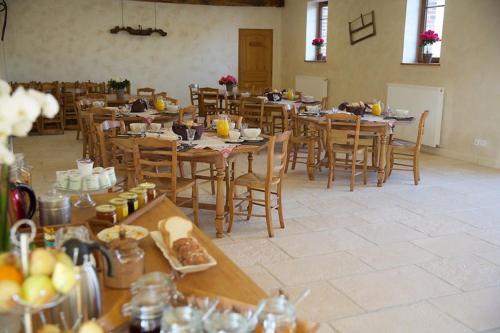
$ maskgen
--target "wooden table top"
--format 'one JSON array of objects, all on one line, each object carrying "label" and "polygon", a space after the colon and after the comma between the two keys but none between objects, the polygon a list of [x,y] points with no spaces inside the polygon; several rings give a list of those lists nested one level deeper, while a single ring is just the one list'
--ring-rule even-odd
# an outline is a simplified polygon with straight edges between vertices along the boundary
[{"label": "wooden table top", "polygon": [[[224,254],[201,230],[194,226],[193,234],[205,248],[217,260],[217,265],[205,271],[185,275],[176,282],[179,291],[189,293],[190,290],[200,290],[230,298],[246,303],[255,304],[260,300],[267,297],[266,293],[259,287]],[[166,198],[164,200],[138,218],[133,224],[143,227],[151,231],[157,230],[157,221],[173,216],[181,216],[187,218],[171,201]],[[167,260],[155,244],[151,236],[141,241],[140,245],[145,252],[145,272],[157,271],[170,272],[171,268]],[[127,295],[129,290],[123,289],[113,289],[103,286],[103,305],[104,313],[110,310],[117,300]],[[87,208],[85,209],[74,209],[72,219],[74,223],[81,222],[95,216],[95,208]],[[93,195],[93,199],[99,204],[106,202],[117,194]]]}]

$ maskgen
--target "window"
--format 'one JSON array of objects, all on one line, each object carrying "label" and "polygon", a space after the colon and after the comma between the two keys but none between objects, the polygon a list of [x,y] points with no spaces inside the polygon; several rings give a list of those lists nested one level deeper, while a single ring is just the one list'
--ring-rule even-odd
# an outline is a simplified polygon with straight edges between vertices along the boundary
[{"label": "window", "polygon": [[[328,15],[328,1],[324,0],[309,0],[307,3],[307,17],[306,34],[305,61],[326,61],[327,45]],[[320,37],[324,42],[321,47],[317,47],[312,44],[313,40]]]},{"label": "window", "polygon": [[[432,30],[442,37],[444,16],[445,4],[445,0],[423,0],[421,24],[421,27],[420,31],[423,32],[428,30]],[[433,55],[433,58],[437,58],[439,60],[441,52],[441,41],[432,44],[429,48]]]}]

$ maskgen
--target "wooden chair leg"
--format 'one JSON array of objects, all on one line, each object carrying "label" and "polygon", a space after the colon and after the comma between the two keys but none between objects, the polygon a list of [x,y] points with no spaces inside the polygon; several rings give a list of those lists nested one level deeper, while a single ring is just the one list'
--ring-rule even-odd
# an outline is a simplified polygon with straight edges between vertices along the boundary
[{"label": "wooden chair leg", "polygon": [[215,171],[214,164],[212,163],[210,163],[209,168],[210,175],[211,181],[210,179],[211,189],[211,194],[214,195],[215,195],[215,181],[214,179],[215,175]]},{"label": "wooden chair leg", "polygon": [[278,185],[277,192],[277,193],[278,213],[280,226],[283,230],[285,228],[284,217],[283,213],[282,200],[282,194],[281,181]]},{"label": "wooden chair leg", "polygon": [[233,161],[231,164],[231,178],[230,176],[231,181],[234,181],[235,179],[235,168],[236,164],[235,163],[237,162]]},{"label": "wooden chair leg", "polygon": [[369,149],[365,148],[364,153],[363,170],[363,181],[364,185],[366,185],[368,180],[368,160],[367,162],[368,156],[368,150]]},{"label": "wooden chair leg", "polygon": [[418,160],[416,156],[415,156],[413,160],[413,168],[414,184],[417,185],[419,184],[418,165]]},{"label": "wooden chair leg", "polygon": [[248,198],[247,216],[247,221],[250,220],[252,214],[253,206],[253,196],[251,188],[247,188],[248,194],[247,198]]},{"label": "wooden chair leg", "polygon": [[234,219],[234,199],[235,187],[234,183],[231,183],[230,188],[229,195],[228,193],[229,209],[229,221],[228,225],[227,232],[230,233],[233,225]]},{"label": "wooden chair leg", "polygon": [[333,153],[330,148],[328,151],[328,178],[327,187],[328,189],[331,188],[331,184],[334,176],[333,172],[334,166],[334,156],[333,158],[334,153]]},{"label": "wooden chair leg", "polygon": [[356,152],[353,152],[352,157],[351,163],[352,163],[351,169],[350,186],[350,191],[352,192],[354,189],[355,178],[356,168],[356,162],[357,156]]},{"label": "wooden chair leg", "polygon": [[191,162],[191,174],[192,178],[194,181],[194,183],[192,187],[192,198],[193,204],[192,202],[193,208],[193,219],[196,226],[199,226],[199,209],[198,194],[198,190],[196,182],[196,162]]},{"label": "wooden chair leg", "polygon": [[266,221],[268,232],[269,237],[274,237],[274,234],[272,225],[272,221],[271,202],[271,195],[270,191],[266,191],[265,194],[265,209]]},{"label": "wooden chair leg", "polygon": [[185,175],[184,170],[184,165],[183,161],[178,161],[178,165],[179,173],[181,178],[185,178],[184,175]]},{"label": "wooden chair leg", "polygon": [[293,152],[294,150],[293,154],[292,165],[291,169],[294,170],[295,170],[297,159],[298,154],[298,150],[299,148],[297,144],[294,144],[293,147]]}]

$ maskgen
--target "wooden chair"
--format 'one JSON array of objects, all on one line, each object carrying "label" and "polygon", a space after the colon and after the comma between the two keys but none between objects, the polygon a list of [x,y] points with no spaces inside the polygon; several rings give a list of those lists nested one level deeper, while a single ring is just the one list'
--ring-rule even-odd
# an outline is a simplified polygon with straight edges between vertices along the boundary
[{"label": "wooden chair", "polygon": [[142,87],[144,88],[137,88],[137,96],[150,98],[154,98],[155,94],[155,89],[147,87]]},{"label": "wooden chair", "polygon": [[[353,114],[346,114],[339,113],[335,114],[330,114],[326,115],[327,121],[326,135],[327,153],[327,165],[329,170],[327,188],[330,188],[332,182],[335,178],[335,167],[351,168],[350,185],[350,191],[354,190],[356,171],[356,166],[362,166],[363,183],[367,185],[367,169],[368,151],[366,146],[359,145],[359,138],[361,117]],[[346,158],[342,164],[337,164],[337,153],[345,154]],[[347,134],[354,132],[354,140],[352,144],[347,142]],[[357,159],[360,152],[363,156],[362,160]],[[346,143],[338,143],[343,140],[346,140]],[[349,125],[347,130],[345,125]]]},{"label": "wooden chair", "polygon": [[288,130],[288,122],[289,118],[287,106],[283,105],[277,105],[265,110],[269,110],[269,118],[271,119],[271,123],[266,126],[270,128],[271,135],[274,135],[279,132],[283,132]]},{"label": "wooden chair", "polygon": [[115,110],[100,108],[91,108],[86,111],[88,116],[83,118],[84,122],[86,121],[89,124],[83,126],[88,127],[88,144],[89,158],[93,160],[98,164],[100,163],[100,157],[98,148],[97,144],[98,140],[97,138],[97,134],[95,130],[95,125],[103,122],[108,120],[115,121],[117,112]]},{"label": "wooden chair", "polygon": [[92,101],[101,101],[105,103],[105,107],[107,104],[107,95],[103,93],[87,93],[85,96],[85,98]]},{"label": "wooden chair", "polygon": [[181,122],[181,123],[187,120],[187,119],[186,115],[190,115],[190,119],[195,122],[197,121],[197,109],[195,106],[191,105],[184,108],[181,108],[179,111],[179,122]]},{"label": "wooden chair", "polygon": [[90,128],[89,126],[90,122],[89,117],[89,113],[84,110],[84,104],[82,100],[75,101],[75,109],[77,117],[78,124],[77,135],[76,139],[79,140],[79,135],[81,132],[82,140],[82,158],[86,158],[90,155],[89,142]]},{"label": "wooden chair", "polygon": [[418,185],[421,178],[420,175],[420,166],[419,162],[420,158],[420,154],[424,133],[425,123],[429,113],[429,111],[424,111],[421,115],[419,122],[416,143],[398,139],[395,139],[390,143],[388,153],[389,158],[388,159],[389,162],[386,168],[386,178],[391,175],[393,170],[412,171],[414,178],[414,184]]},{"label": "wooden chair", "polygon": [[[321,161],[322,145],[320,133],[311,129],[307,132],[302,129],[297,115],[297,110],[294,105],[291,111],[290,122],[290,128],[292,131],[288,147],[289,149],[288,162],[286,166],[285,173],[288,171],[289,164],[291,160],[291,169],[294,171],[297,163],[304,164],[314,163],[315,167],[320,165]],[[313,158],[313,162],[309,162],[309,158]]]},{"label": "wooden chair", "polygon": [[241,93],[250,93],[251,96],[255,96],[255,85],[250,83],[243,83],[238,85],[238,92]]},{"label": "wooden chair", "polygon": [[99,124],[94,124],[97,139],[96,144],[98,153],[100,157],[100,166],[105,167],[115,166],[118,164],[116,160],[117,156],[117,151],[109,141],[110,138],[114,138],[119,134],[124,134],[126,131],[125,125],[123,121],[107,120]]},{"label": "wooden chair", "polygon": [[188,85],[191,104],[197,107],[199,106],[199,85],[193,83],[193,84]]},{"label": "wooden chair", "polygon": [[228,104],[228,99],[227,92],[221,95],[218,89],[214,88],[205,87],[199,89],[199,112],[200,116],[212,115],[220,113],[225,111]]},{"label": "wooden chair", "polygon": [[[51,119],[41,116],[40,130],[41,134],[64,134],[64,112],[62,106],[58,113]],[[62,105],[61,100],[61,95],[60,86],[59,82],[55,81],[56,82],[45,82],[40,84],[38,90],[39,90],[45,93],[49,93],[53,95],[59,103],[60,106]]]},{"label": "wooden chair", "polygon": [[323,97],[321,101],[320,106],[321,110],[326,110],[328,107],[328,97]]},{"label": "wooden chair", "polygon": [[75,101],[76,89],[75,82],[62,82],[61,85],[61,99],[64,122],[65,129],[69,129],[78,130],[79,129],[78,125],[78,121],[75,106]]},{"label": "wooden chair", "polygon": [[263,98],[251,97],[245,97],[240,100],[239,114],[243,117],[245,121],[248,125],[248,127],[261,128],[264,132],[264,105],[265,101]]},{"label": "wooden chair", "polygon": [[[231,232],[235,215],[245,215],[248,221],[251,216],[261,217],[265,216],[269,238],[274,236],[272,224],[272,210],[275,209],[278,211],[279,220],[281,229],[285,227],[284,220],[282,202],[282,182],[286,165],[288,148],[287,147],[291,132],[287,131],[278,135],[269,138],[267,160],[267,167],[265,175],[260,175],[252,172],[239,176],[231,182],[229,194],[229,223],[227,233]],[[265,215],[260,215],[252,214],[253,205],[261,206],[265,207]],[[248,202],[247,212],[235,212],[235,207],[240,207],[244,202]],[[238,186],[247,188],[246,192],[238,196],[235,191]],[[264,199],[257,199],[252,192],[264,192]],[[277,146],[281,146],[279,151],[275,152]],[[274,203],[271,199],[275,199]]]},{"label": "wooden chair", "polygon": [[106,94],[106,83],[104,82],[93,82],[89,81],[87,82],[83,82],[82,84],[85,88],[87,94],[95,93]]},{"label": "wooden chair", "polygon": [[[195,175],[196,171],[196,163],[191,161],[191,179],[181,178],[177,177],[177,167],[178,163],[177,156],[177,141],[163,140],[152,138],[138,138],[134,140],[134,147],[133,151],[134,159],[134,166],[137,171],[138,181],[150,181],[155,182],[160,190],[166,190],[167,194],[174,204],[181,205],[185,202],[192,201],[192,205],[194,218],[194,223],[198,226],[198,193]],[[192,193],[191,198],[182,202],[177,202],[177,195],[181,192],[191,188]]]}]

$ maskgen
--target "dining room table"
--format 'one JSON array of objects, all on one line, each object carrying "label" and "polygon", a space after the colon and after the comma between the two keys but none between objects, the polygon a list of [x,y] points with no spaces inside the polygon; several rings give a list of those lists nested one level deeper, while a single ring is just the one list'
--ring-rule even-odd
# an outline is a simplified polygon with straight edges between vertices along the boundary
[{"label": "dining room table", "polygon": [[[224,222],[228,211],[226,193],[228,193],[230,181],[229,172],[230,162],[239,156],[243,155],[247,155],[248,163],[248,172],[253,172],[253,162],[254,154],[258,154],[267,147],[268,138],[260,142],[232,144],[225,143],[224,139],[219,139],[217,143],[207,143],[207,139],[212,142],[217,141],[217,137],[215,133],[208,132],[203,134],[202,140],[197,140],[193,142],[198,146],[188,146],[184,143],[176,154],[179,161],[202,163],[210,163],[215,166],[216,190],[215,194],[216,198],[215,203],[201,202],[198,204],[200,209],[215,211],[215,225],[216,237],[220,238],[224,237]],[[111,138],[110,141],[116,148],[123,152],[125,165],[127,165],[127,176],[129,188],[137,186],[137,171],[134,167],[133,156],[134,136],[119,136],[121,137]],[[186,207],[189,207],[189,203],[186,203]]]},{"label": "dining room table", "polygon": [[[379,135],[379,144],[380,146],[378,160],[377,164],[368,168],[377,172],[377,186],[382,187],[384,183],[386,170],[388,146],[391,141],[393,132],[396,125],[404,124],[413,121],[413,119],[398,119],[391,117],[376,116],[371,114],[366,114],[361,118],[360,132],[373,133]],[[327,122],[325,115],[327,113],[337,111],[329,111],[316,114],[298,113],[296,116],[297,121],[300,123],[317,130],[321,133],[326,130]],[[310,180],[314,180],[315,171],[317,168],[314,158],[314,147],[309,149],[307,159],[307,172]],[[336,123],[336,129],[352,130],[352,124],[347,123],[344,125]]]}]

